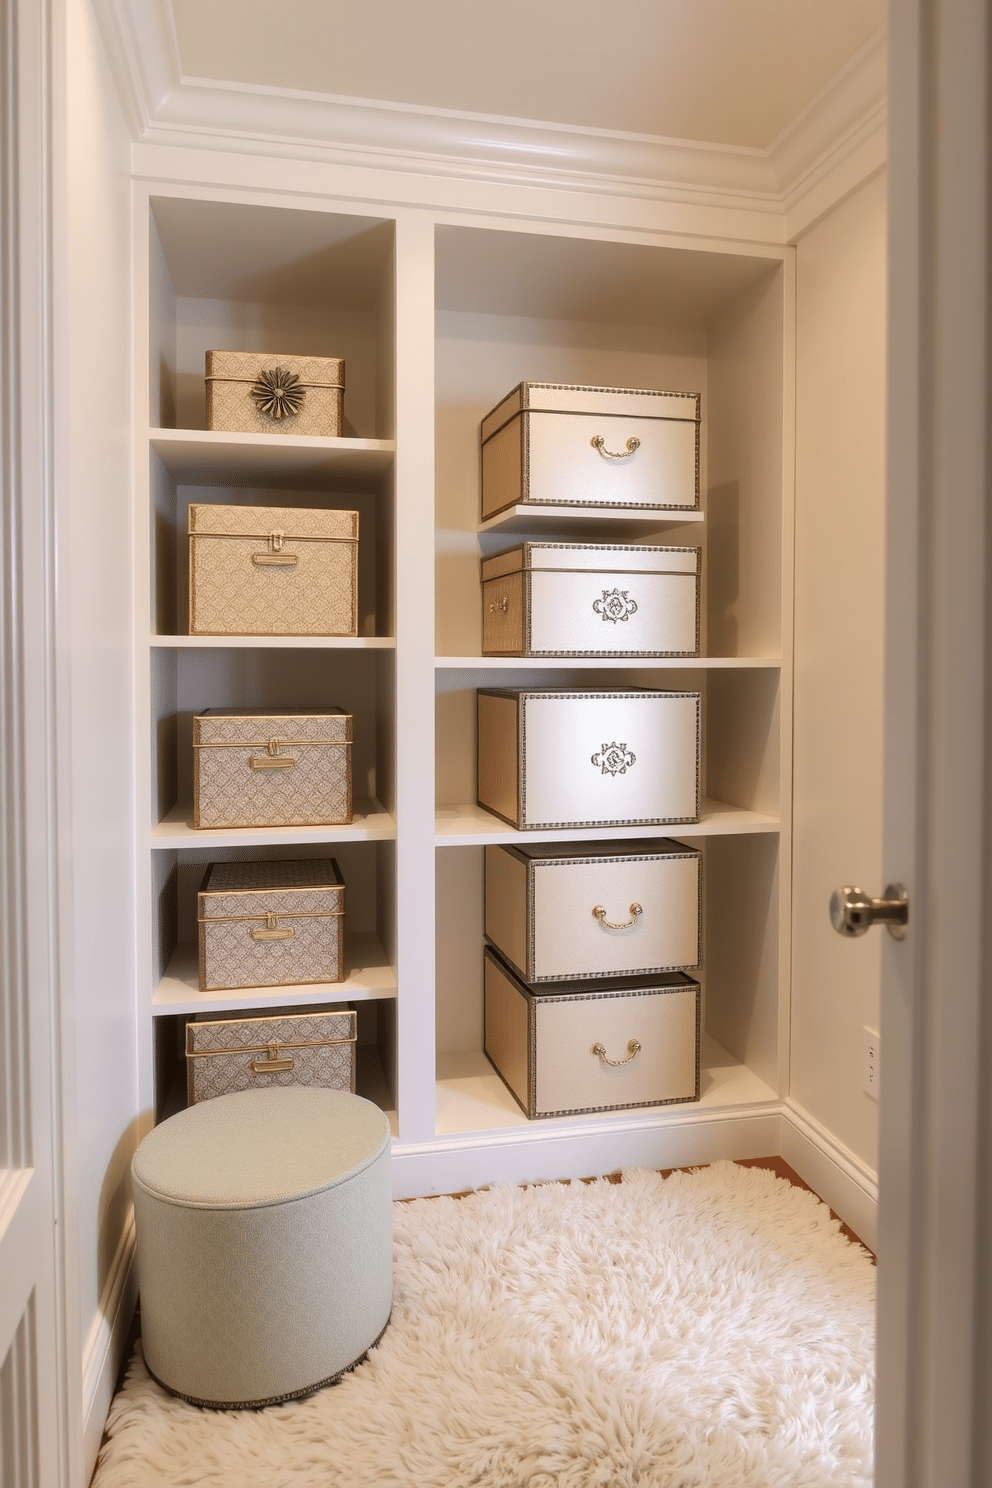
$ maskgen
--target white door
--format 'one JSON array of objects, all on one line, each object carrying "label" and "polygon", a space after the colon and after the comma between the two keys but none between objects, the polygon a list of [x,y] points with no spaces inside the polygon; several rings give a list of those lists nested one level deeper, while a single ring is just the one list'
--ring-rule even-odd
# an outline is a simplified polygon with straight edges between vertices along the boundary
[{"label": "white door", "polygon": [[992,688],[989,677],[989,376],[989,182],[988,178],[989,20],[988,0],[894,0],[890,20],[890,288],[884,872],[909,887],[910,932],[901,944],[882,935],[882,1032],[884,1055],[880,1124],[878,1485],[952,1487],[990,1482],[990,1277],[989,1159],[992,1118],[992,967],[989,906],[992,808],[985,739]]},{"label": "white door", "polygon": [[57,1051],[55,925],[52,867],[55,861],[53,578],[51,561],[50,363],[45,351],[48,325],[48,181],[45,133],[48,5],[36,0],[0,0],[0,457],[2,461],[2,506],[0,510],[0,1008],[0,1488],[50,1488],[70,1481],[59,1323],[56,1211]]}]

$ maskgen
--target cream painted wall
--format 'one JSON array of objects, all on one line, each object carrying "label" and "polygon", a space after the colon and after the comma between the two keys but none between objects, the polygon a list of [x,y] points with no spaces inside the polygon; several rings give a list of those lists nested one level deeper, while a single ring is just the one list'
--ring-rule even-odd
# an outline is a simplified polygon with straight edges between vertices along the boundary
[{"label": "cream painted wall", "polygon": [[794,766],[794,901],[791,1098],[873,1170],[877,1167],[877,1106],[861,1089],[862,1027],[878,1028],[881,931],[845,942],[830,927],[827,910],[831,890],[847,882],[874,894],[882,893],[881,869],[886,231],[885,177],[880,174],[861,187],[800,239],[797,245],[797,463]]},{"label": "cream painted wall", "polygon": [[70,0],[66,7],[65,138],[66,142],[65,303],[59,485],[60,609],[65,643],[69,643],[70,822],[72,861],[65,874],[71,886],[70,964],[62,967],[70,1042],[65,1058],[76,1088],[66,1091],[67,1165],[75,1191],[77,1275],[68,1277],[68,1307],[78,1306],[87,1459],[94,1456],[109,1397],[104,1399],[111,1317],[128,1254],[120,1246],[130,1227],[129,1161],[137,1138],[137,1068],[134,976],[133,743],[130,451],[130,143],[89,0]]}]

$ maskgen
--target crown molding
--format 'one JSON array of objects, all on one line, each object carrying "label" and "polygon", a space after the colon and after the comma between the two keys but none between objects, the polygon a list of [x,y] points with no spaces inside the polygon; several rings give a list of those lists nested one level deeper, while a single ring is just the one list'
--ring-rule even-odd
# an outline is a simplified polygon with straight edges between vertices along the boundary
[{"label": "crown molding", "polygon": [[479,181],[654,199],[780,215],[796,208],[806,191],[824,185],[848,157],[855,159],[867,133],[876,132],[885,112],[885,27],[878,32],[767,149],[725,145],[265,87],[225,83],[183,75],[169,0],[93,0],[135,142],[184,148],[195,147]]}]

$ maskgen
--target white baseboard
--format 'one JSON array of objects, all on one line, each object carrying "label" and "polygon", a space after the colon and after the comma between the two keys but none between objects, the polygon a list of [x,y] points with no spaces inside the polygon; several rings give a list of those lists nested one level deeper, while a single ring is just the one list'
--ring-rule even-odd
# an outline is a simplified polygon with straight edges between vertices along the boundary
[{"label": "white baseboard", "polygon": [[137,1269],[135,1263],[135,1232],[133,1210],[131,1210],[119,1241],[112,1265],[83,1352],[83,1443],[85,1458],[84,1481],[88,1482],[92,1474],[101,1442],[104,1428],[137,1299]]},{"label": "white baseboard", "polygon": [[878,1193],[877,1174],[833,1136],[804,1109],[788,1099],[782,1107],[781,1155],[808,1185],[824,1200],[873,1252],[877,1249],[877,1221]]}]

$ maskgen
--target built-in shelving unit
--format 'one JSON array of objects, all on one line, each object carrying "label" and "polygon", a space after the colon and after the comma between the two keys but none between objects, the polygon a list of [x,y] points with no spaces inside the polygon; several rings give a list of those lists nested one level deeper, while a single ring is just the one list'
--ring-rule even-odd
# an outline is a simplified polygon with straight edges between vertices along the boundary
[{"label": "built-in shelving unit", "polygon": [[[650,1156],[661,1167],[702,1154],[743,1155],[787,1088],[791,711],[790,250],[736,243],[702,245],[629,230],[584,235],[573,225],[392,207],[370,217],[367,204],[148,183],[137,189],[139,346],[148,346],[136,404],[148,416],[136,433],[138,738],[140,742],[139,859],[148,911],[138,944],[146,971],[148,1040],[142,1078],[148,1101],[160,1114],[177,1100],[179,1034],[185,1017],[240,1008],[352,1000],[359,1010],[359,1090],[384,1104],[393,1122],[398,1193],[519,1177],[562,1176]],[[699,1104],[529,1123],[482,1053],[482,862],[486,843],[641,838],[662,834],[701,848],[704,864],[702,1085]],[[598,685],[699,689],[703,699],[702,804],[699,822],[661,827],[519,833],[475,805],[475,694],[480,685]],[[517,508],[480,523],[478,437],[480,418],[520,380],[674,389],[702,394],[701,505],[698,513]],[[532,536],[702,546],[702,646],[699,658],[510,658],[481,656],[480,558]],[[186,517],[190,501],[345,507],[360,512],[358,637],[189,637],[186,621]],[[335,702],[354,714],[355,819],[348,827],[199,830],[192,826],[191,717],[205,706],[283,706]],[[220,857],[336,856],[346,881],[346,980],[340,984],[202,994],[197,985],[195,897],[206,864]],[[210,433],[204,429],[203,355],[223,346],[344,356],[346,433],[340,440]]]}]

